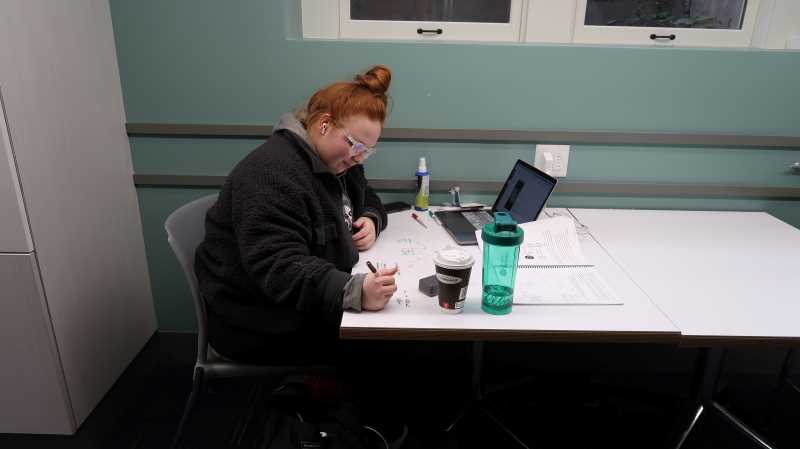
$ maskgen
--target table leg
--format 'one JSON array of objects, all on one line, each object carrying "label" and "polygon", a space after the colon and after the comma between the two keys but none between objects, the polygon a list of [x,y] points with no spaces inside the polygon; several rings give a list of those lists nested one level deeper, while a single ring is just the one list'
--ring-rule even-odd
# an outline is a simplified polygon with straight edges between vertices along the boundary
[{"label": "table leg", "polygon": [[474,341],[472,355],[472,368],[471,389],[470,396],[462,409],[454,420],[444,431],[448,432],[452,431],[459,422],[469,413],[473,411],[479,411],[491,419],[494,424],[516,442],[522,449],[529,449],[529,447],[516,436],[513,432],[488,410],[483,405],[486,399],[483,394],[482,375],[484,348],[484,341]]},{"label": "table leg", "polygon": [[445,432],[451,432],[460,421],[475,405],[475,404],[483,399],[481,382],[484,341],[476,341],[472,343],[472,366],[471,383],[470,396],[454,420],[446,427]]},{"label": "table leg", "polygon": [[711,401],[715,411],[723,417],[738,430],[745,435],[760,448],[765,449],[773,449],[773,447],[762,437],[740,420],[728,410],[715,401]]},{"label": "table leg", "polygon": [[675,449],[680,449],[698,421],[704,410],[703,404],[697,406],[697,408],[693,418],[690,422],[688,426],[682,433],[677,445],[676,444]]},{"label": "table leg", "polygon": [[719,378],[723,368],[726,351],[723,347],[701,348],[698,357],[698,362],[695,369],[695,397],[698,405],[695,414],[688,426],[682,433],[675,449],[680,449],[694,428],[700,417],[706,408],[716,413],[727,422],[735,427],[738,431],[746,436],[761,449],[774,449],[771,445],[760,435],[750,428],[714,399],[717,392]]},{"label": "table leg", "polygon": [[523,442],[506,426],[496,417],[489,411],[481,407],[481,411],[487,416],[502,430],[520,446],[525,449],[531,449]]}]

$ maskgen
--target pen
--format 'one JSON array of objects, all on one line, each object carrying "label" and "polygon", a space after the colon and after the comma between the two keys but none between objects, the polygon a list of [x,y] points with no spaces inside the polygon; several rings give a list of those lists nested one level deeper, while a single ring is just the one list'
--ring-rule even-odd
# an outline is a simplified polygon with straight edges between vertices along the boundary
[{"label": "pen", "polygon": [[415,220],[421,225],[426,228],[427,228],[427,225],[421,221],[420,217],[416,214],[417,213],[412,212],[411,215],[414,220]]},{"label": "pen", "polygon": [[377,270],[373,264],[369,261],[367,261],[366,264],[369,269],[370,269],[373,274],[377,274]]}]

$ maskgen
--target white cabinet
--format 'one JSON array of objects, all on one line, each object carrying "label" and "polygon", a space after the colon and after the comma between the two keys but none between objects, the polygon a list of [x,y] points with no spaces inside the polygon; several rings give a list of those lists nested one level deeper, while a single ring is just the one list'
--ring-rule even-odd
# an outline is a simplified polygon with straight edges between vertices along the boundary
[{"label": "white cabinet", "polygon": [[4,368],[0,373],[0,433],[72,433],[78,428],[152,335],[156,327],[137,199],[134,185],[108,0],[3,0],[0,4],[0,80],[5,114],[0,160],[0,355]]},{"label": "white cabinet", "polygon": [[2,96],[2,88],[0,84],[0,252],[25,253],[33,251],[33,247],[27,223],[27,218],[18,181],[17,171],[3,107]]},{"label": "white cabinet", "polygon": [[74,428],[74,420],[69,403],[50,321],[47,314],[47,305],[43,296],[35,258],[32,254],[0,254],[0,285],[3,291],[3,299],[0,303],[0,339],[3,343],[1,351],[4,369],[0,369],[0,432],[41,433],[71,433]]}]

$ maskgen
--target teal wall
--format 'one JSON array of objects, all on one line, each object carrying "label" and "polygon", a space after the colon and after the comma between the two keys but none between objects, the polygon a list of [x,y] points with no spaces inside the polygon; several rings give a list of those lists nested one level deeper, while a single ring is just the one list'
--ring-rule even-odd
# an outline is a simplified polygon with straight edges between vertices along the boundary
[{"label": "teal wall", "polygon": [[[128,122],[243,124],[273,124],[282,112],[301,105],[315,89],[379,63],[391,67],[393,108],[386,126],[402,128],[455,128],[703,133],[800,136],[800,53],[784,51],[646,48],[556,45],[327,41],[303,41],[299,36],[299,13],[294,0],[238,0],[234,2],[203,0],[110,0]],[[572,146],[568,181],[698,183],[786,187],[800,187],[800,177],[788,172],[788,165],[800,159],[797,149],[735,149],[692,147],[597,146]],[[427,155],[434,179],[502,180],[517,157],[532,160],[533,144],[385,142],[366,166],[369,177],[406,179],[412,176],[418,156]],[[162,330],[193,330],[194,319],[186,283],[166,244],[162,222],[173,208],[213,190],[147,187],[138,190],[156,307]],[[224,174],[260,141],[244,139],[130,138],[135,172],[142,174]],[[764,210],[800,227],[800,206],[793,200],[622,197],[599,195],[559,195],[551,203],[557,206]],[[491,200],[490,192],[466,193],[466,200]],[[411,199],[410,193],[382,193],[384,199]]]}]

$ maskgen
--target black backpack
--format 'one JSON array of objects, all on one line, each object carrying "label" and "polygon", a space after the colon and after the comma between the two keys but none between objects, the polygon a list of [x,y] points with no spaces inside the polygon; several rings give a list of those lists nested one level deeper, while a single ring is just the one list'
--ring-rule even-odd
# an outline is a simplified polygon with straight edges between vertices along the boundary
[{"label": "black backpack", "polygon": [[358,409],[353,403],[336,400],[325,400],[313,398],[306,385],[301,382],[285,382],[268,394],[264,402],[265,408],[264,431],[260,449],[389,449],[389,445],[377,429],[362,424]]}]

